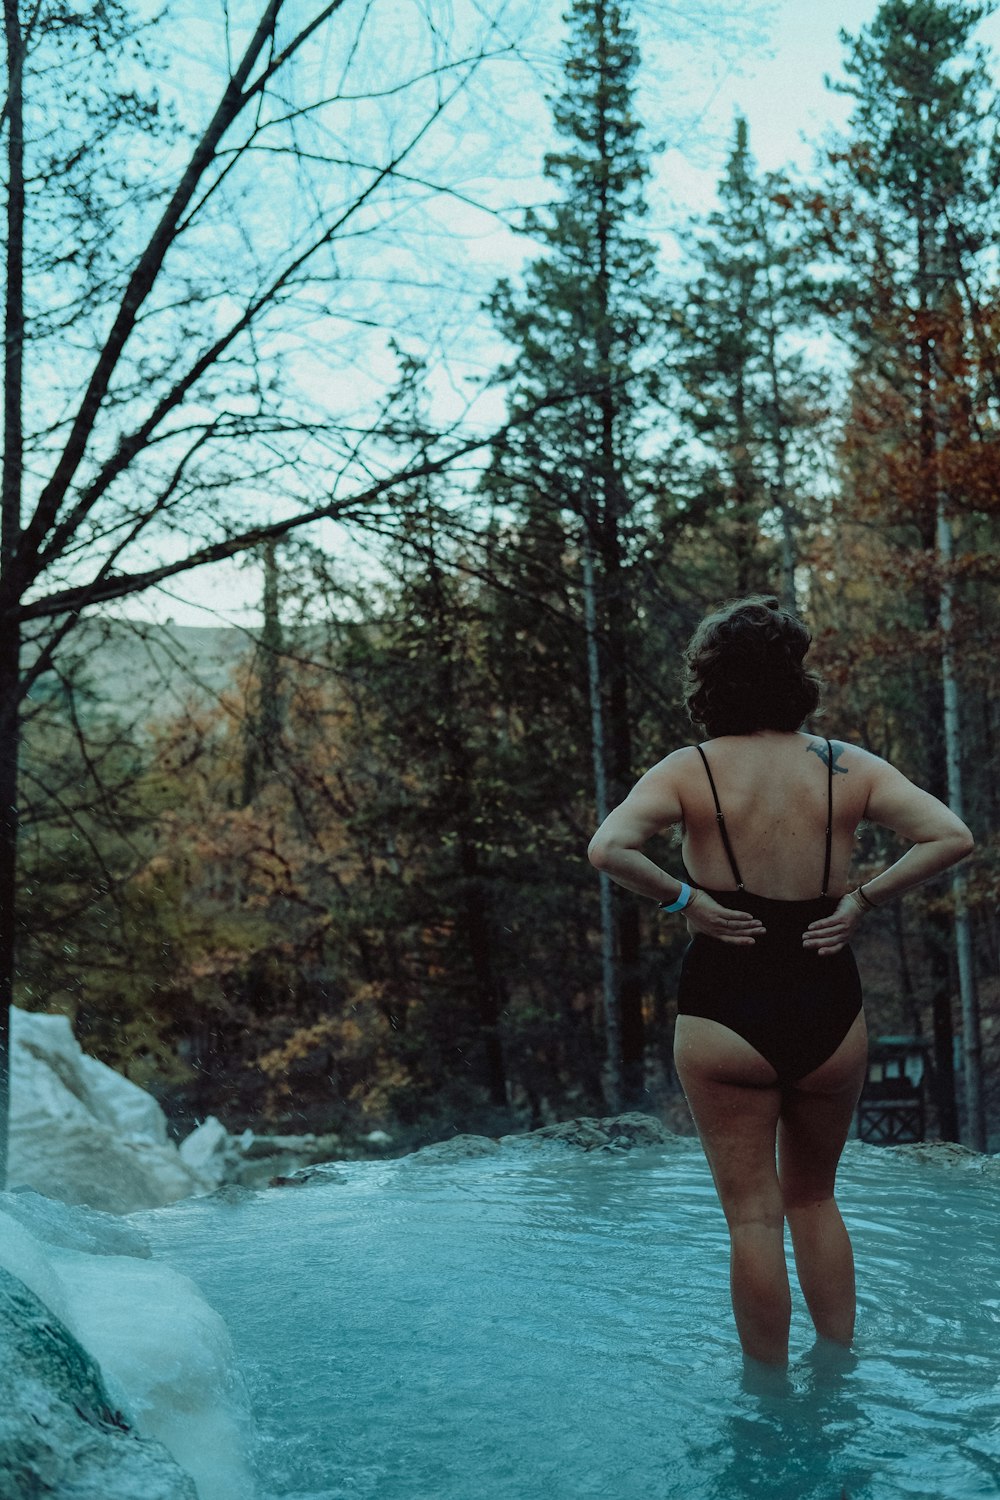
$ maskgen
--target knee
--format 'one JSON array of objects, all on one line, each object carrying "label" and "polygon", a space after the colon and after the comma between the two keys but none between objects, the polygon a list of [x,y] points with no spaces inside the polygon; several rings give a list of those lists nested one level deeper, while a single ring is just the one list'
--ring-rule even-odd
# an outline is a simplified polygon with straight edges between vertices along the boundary
[{"label": "knee", "polygon": [[780,1195],[770,1194],[765,1197],[747,1200],[728,1206],[726,1210],[726,1221],[731,1235],[761,1230],[782,1233],[784,1227],[785,1211]]},{"label": "knee", "polygon": [[825,1209],[835,1202],[832,1186],[810,1187],[804,1184],[783,1186],[782,1192],[784,1211],[787,1216]]},{"label": "knee", "polygon": [[785,1211],[818,1206],[833,1199],[837,1173],[817,1164],[811,1167],[798,1164],[794,1167],[786,1163],[779,1171],[778,1180]]},{"label": "knee", "polygon": [[746,1171],[741,1174],[730,1172],[716,1175],[716,1186],[721,1207],[730,1228],[755,1224],[772,1228],[783,1225],[784,1209],[782,1189],[777,1173],[772,1171]]}]

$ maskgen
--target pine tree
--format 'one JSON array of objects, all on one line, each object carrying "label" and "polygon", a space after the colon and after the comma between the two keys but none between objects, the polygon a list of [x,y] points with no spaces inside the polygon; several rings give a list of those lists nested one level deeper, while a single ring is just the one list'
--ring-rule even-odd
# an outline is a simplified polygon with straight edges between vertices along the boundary
[{"label": "pine tree", "polygon": [[810,302],[808,239],[791,214],[792,194],[781,177],[761,175],[752,157],[746,120],[737,118],[733,148],[718,189],[720,205],[690,238],[695,274],[679,291],[670,326],[674,337],[672,366],[683,391],[678,411],[695,440],[691,463],[696,475],[688,502],[709,521],[723,551],[718,566],[730,576],[717,591],[743,594],[775,585],[790,608],[796,604],[795,575],[811,444],[822,408],[818,384],[802,353],[815,314]]},{"label": "pine tree", "polygon": [[255,650],[255,681],[252,688],[253,701],[248,705],[244,727],[245,743],[241,800],[244,807],[252,802],[264,776],[275,772],[283,717],[282,674],[283,633],[280,609],[280,575],[277,544],[272,539],[261,547],[264,576],[263,601],[263,626]]},{"label": "pine tree", "polygon": [[[661,315],[652,244],[639,233],[648,168],[634,105],[634,80],[640,57],[626,6],[615,0],[574,0],[568,11],[563,90],[553,104],[554,124],[565,145],[545,158],[545,175],[557,193],[549,207],[529,214],[526,227],[542,247],[517,288],[502,281],[491,300],[492,315],[514,351],[503,372],[515,412],[556,391],[567,398],[518,430],[495,455],[485,486],[492,497],[513,512],[531,549],[543,546],[576,574],[581,626],[589,574],[593,574],[593,637],[599,681],[591,683],[591,706],[604,725],[608,797],[619,799],[635,777],[630,709],[629,661],[633,606],[629,593],[629,546],[649,481],[639,456],[643,408],[658,388],[653,352]],[[642,1090],[643,1041],[638,908],[632,899],[615,901],[620,1037],[609,1005],[611,1051],[620,1049],[626,1093],[635,1098]],[[585,628],[580,633],[580,666],[586,663]]]},{"label": "pine tree", "polygon": [[[997,207],[994,138],[997,103],[984,53],[972,38],[989,7],[946,0],[886,0],[857,39],[844,34],[846,83],[840,86],[854,101],[849,140],[834,157],[835,177],[831,196],[818,200],[829,239],[846,270],[834,293],[854,356],[852,407],[845,446],[846,490],[834,524],[878,529],[882,571],[877,617],[868,629],[882,641],[891,618],[918,658],[912,665],[912,686],[898,682],[896,715],[907,723],[908,768],[940,795],[955,794],[959,722],[953,634],[963,606],[950,553],[956,524],[967,539],[980,530],[995,484],[990,408],[996,392],[996,368],[986,309],[992,298],[992,219]],[[941,1133],[955,1139],[958,1133],[954,1095],[949,936],[940,912],[927,914]],[[969,1080],[975,1085],[979,1025],[971,995],[963,1004]],[[981,1108],[972,1097],[973,1134],[982,1139]],[[855,651],[864,632],[856,617],[849,624]]]}]

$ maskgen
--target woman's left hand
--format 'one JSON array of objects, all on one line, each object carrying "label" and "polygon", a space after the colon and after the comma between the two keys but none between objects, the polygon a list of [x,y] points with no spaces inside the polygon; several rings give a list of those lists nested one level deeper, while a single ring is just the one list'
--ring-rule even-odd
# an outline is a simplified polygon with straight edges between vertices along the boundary
[{"label": "woman's left hand", "polygon": [[847,944],[863,913],[858,903],[851,894],[846,894],[831,915],[811,923],[803,935],[803,948],[817,952],[820,957],[836,953]]}]

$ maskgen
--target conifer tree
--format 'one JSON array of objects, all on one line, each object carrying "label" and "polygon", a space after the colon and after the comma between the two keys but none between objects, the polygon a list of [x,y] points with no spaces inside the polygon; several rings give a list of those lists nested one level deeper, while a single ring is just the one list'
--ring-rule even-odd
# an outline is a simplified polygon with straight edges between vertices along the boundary
[{"label": "conifer tree", "polygon": [[[847,485],[835,526],[877,528],[882,557],[877,616],[867,626],[881,641],[892,627],[918,656],[911,677],[895,686],[896,717],[906,722],[907,768],[944,797],[957,769],[958,715],[952,634],[963,607],[950,554],[955,525],[970,539],[978,531],[995,484],[992,444],[983,441],[996,386],[992,340],[986,332],[997,195],[994,139],[998,105],[984,54],[973,38],[989,6],[944,0],[883,0],[871,23],[855,39],[844,34],[846,82],[839,87],[854,100],[849,139],[834,156],[834,190],[819,202],[827,233],[846,271],[833,296],[854,355],[852,406],[845,447]],[[942,1135],[958,1138],[954,1093],[949,934],[940,911],[931,910],[926,919]],[[978,1024],[972,999],[963,1008],[969,1079],[974,1084],[978,1053]],[[856,616],[842,636],[856,652],[866,632]],[[981,1138],[981,1107],[972,1099],[973,1134]],[[839,605],[831,598],[826,609],[835,624]],[[882,663],[881,677],[892,677],[891,665]],[[947,758],[944,725],[952,740]]]},{"label": "conifer tree", "polygon": [[[563,88],[553,106],[555,128],[565,144],[545,157],[545,175],[556,193],[550,206],[528,215],[526,227],[542,247],[517,288],[501,281],[490,303],[499,328],[514,350],[502,374],[508,383],[514,413],[557,389],[571,397],[524,426],[496,451],[485,485],[492,496],[516,514],[521,530],[572,566],[581,590],[580,561],[592,560],[597,702],[604,726],[609,799],[621,798],[634,776],[629,687],[629,640],[633,608],[629,593],[629,539],[648,483],[639,456],[643,406],[657,391],[653,352],[661,316],[652,245],[640,232],[648,167],[634,101],[634,79],[640,56],[626,5],[616,0],[574,0],[568,9]],[[619,982],[620,1043],[609,1026],[613,1048],[620,1044],[626,1095],[641,1092],[643,1049],[638,909],[633,899],[615,900],[615,923]],[[578,659],[585,670],[586,647],[581,627]],[[583,599],[576,605],[583,626]]]},{"label": "conifer tree", "polygon": [[[435,480],[422,476],[398,493],[403,546],[390,565],[395,576],[384,602],[385,615],[360,636],[353,649],[363,657],[366,688],[375,702],[372,718],[384,720],[367,753],[383,759],[385,789],[375,814],[423,863],[420,886],[400,892],[399,914],[408,928],[420,932],[421,967],[439,976],[429,989],[427,1036],[409,1038],[412,1055],[422,1045],[440,1061],[443,1089],[480,1088],[495,1110],[507,1109],[508,1074],[502,1029],[506,995],[492,877],[492,782],[488,758],[495,731],[484,695],[483,641],[478,596],[454,568],[455,546],[442,525],[445,492]],[[427,431],[424,392],[426,368],[418,358],[395,349],[400,371],[390,448],[423,441]]]},{"label": "conifer tree", "polygon": [[256,681],[253,688],[255,701],[248,706],[244,727],[245,743],[241,801],[244,806],[252,802],[264,774],[273,774],[276,766],[278,741],[282,730],[282,667],[283,637],[279,593],[280,575],[276,543],[271,539],[261,548],[264,576],[263,601],[263,626],[255,651]]},{"label": "conifer tree", "polygon": [[672,366],[683,391],[679,409],[703,457],[697,462],[691,504],[711,515],[722,552],[721,567],[731,576],[722,591],[745,593],[777,584],[787,606],[795,607],[795,576],[810,447],[822,409],[815,375],[810,374],[802,351],[814,314],[810,304],[807,241],[790,212],[792,197],[781,177],[760,175],[752,156],[747,121],[738,117],[733,146],[718,189],[720,204],[691,238],[695,274],[682,289],[669,326],[674,336]]}]

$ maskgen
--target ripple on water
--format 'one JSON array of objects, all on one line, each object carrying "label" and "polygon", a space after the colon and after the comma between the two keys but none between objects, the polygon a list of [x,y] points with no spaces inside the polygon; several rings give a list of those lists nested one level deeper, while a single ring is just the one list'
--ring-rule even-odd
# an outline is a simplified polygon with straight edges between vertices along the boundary
[{"label": "ripple on water", "polygon": [[800,1298],[793,1315],[794,1359],[783,1385],[763,1392],[745,1381],[729,1310],[726,1235],[701,1153],[683,1143],[621,1156],[580,1154],[561,1147],[534,1156],[516,1151],[451,1164],[345,1164],[343,1182],[262,1194],[237,1206],[190,1202],[141,1217],[159,1254],[195,1279],[229,1324],[253,1391],[260,1435],[257,1459],[262,1500],[702,1500],[899,1500],[961,1500],[1000,1495],[1000,1394],[997,1387],[996,1324],[1000,1319],[997,1188],[989,1179],[853,1147],[845,1159],[840,1197],[855,1243],[860,1289],[857,1358],[832,1362],[816,1349]]}]

